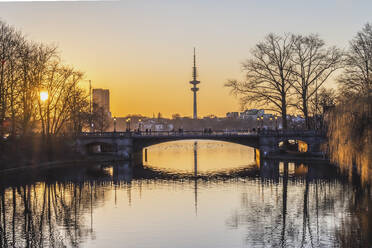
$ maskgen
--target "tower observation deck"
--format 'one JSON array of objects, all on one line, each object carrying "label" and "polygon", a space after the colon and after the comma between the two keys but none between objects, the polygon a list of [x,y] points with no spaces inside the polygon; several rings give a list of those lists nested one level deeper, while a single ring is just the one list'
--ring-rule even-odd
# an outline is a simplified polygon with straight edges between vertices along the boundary
[{"label": "tower observation deck", "polygon": [[189,82],[194,86],[191,89],[191,90],[193,93],[193,119],[197,119],[197,94],[196,94],[199,89],[199,88],[195,86],[201,82],[197,80],[197,73],[196,62],[195,49],[194,47],[193,64],[193,80]]}]

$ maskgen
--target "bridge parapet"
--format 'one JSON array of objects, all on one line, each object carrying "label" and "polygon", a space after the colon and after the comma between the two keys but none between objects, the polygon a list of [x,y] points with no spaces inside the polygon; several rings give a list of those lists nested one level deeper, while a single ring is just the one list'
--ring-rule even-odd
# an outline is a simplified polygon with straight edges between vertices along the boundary
[{"label": "bridge parapet", "polygon": [[229,131],[219,130],[210,132],[198,131],[160,131],[142,132],[144,131],[138,132],[85,132],[81,133],[78,137],[84,138],[99,137],[107,138],[118,137],[116,138],[125,137],[148,137],[171,136],[226,136],[248,136],[246,135],[254,136],[258,136],[257,132],[253,132],[246,130]]},{"label": "bridge parapet", "polygon": [[259,136],[265,136],[284,137],[289,137],[287,138],[296,137],[325,137],[325,133],[321,131],[315,130],[264,130],[259,132]]},{"label": "bridge parapet", "polygon": [[254,132],[247,130],[233,130],[229,131],[225,130],[215,130],[211,132],[197,131],[169,131],[133,132],[83,132],[78,136],[82,138],[87,137],[100,137],[107,138],[118,137],[116,138],[125,137],[141,137],[145,136],[147,137],[170,136],[243,136],[247,136],[282,137],[289,137],[287,138],[296,137],[325,137],[325,133],[320,131],[314,130],[262,130],[258,132]]}]

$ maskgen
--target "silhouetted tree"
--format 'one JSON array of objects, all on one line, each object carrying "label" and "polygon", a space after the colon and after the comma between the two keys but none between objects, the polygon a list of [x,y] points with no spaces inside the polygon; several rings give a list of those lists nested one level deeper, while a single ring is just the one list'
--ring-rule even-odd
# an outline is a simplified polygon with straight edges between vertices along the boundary
[{"label": "silhouetted tree", "polygon": [[180,119],[181,118],[180,114],[176,113],[177,114],[173,114],[172,117],[173,120]]},{"label": "silhouetted tree", "polygon": [[157,116],[158,121],[160,121],[162,118],[162,114],[159,112]]},{"label": "silhouetted tree", "polygon": [[99,105],[95,104],[93,106],[92,121],[94,126],[94,130],[98,130],[99,132],[103,132],[107,130],[110,124],[110,122],[108,114],[104,109],[102,106],[97,106]]},{"label": "silhouetted tree", "polygon": [[310,99],[309,105],[309,109],[313,114],[317,113],[320,114],[320,112],[324,110],[324,108],[328,107],[333,106],[335,105],[337,101],[337,97],[335,89],[322,87],[318,89],[317,98],[314,97]]},{"label": "silhouetted tree", "polygon": [[[38,99],[40,118],[43,125],[43,133],[47,135],[53,134],[57,135],[69,121],[73,121],[74,113],[77,106],[77,101],[84,101],[85,96],[76,94],[77,89],[76,85],[82,78],[82,73],[76,71],[72,68],[61,65],[57,60],[49,64],[45,74],[44,83],[40,85],[49,92],[49,96],[45,103],[42,103],[38,97]],[[84,99],[77,99],[80,95]]]},{"label": "silhouetted tree", "polygon": [[[3,123],[5,119],[8,109],[8,93],[11,89],[14,94],[14,82],[16,78],[15,72],[17,52],[22,41],[22,36],[12,27],[8,25],[2,21],[0,21],[0,136],[1,138],[4,132],[3,127]],[[13,93],[11,97],[14,97]]]},{"label": "silhouetted tree", "polygon": [[294,35],[293,38],[294,39],[293,52],[291,59],[293,63],[291,74],[292,74],[290,82],[301,103],[295,105],[302,112],[305,119],[305,124],[307,128],[310,128],[309,115],[309,109],[310,99],[315,98],[319,88],[323,86],[326,81],[332,74],[336,70],[341,67],[342,53],[336,47],[325,48],[325,42],[316,35],[303,36],[301,35]]},{"label": "silhouetted tree", "polygon": [[292,68],[292,61],[293,45],[294,41],[291,35],[280,36],[273,34],[269,34],[263,41],[258,43],[252,51],[252,58],[243,63],[243,69],[246,73],[246,80],[242,82],[235,80],[230,80],[224,85],[231,88],[232,93],[239,97],[243,106],[248,105],[255,106],[280,113],[282,117],[282,123],[283,129],[287,129],[287,109],[289,105],[289,95],[291,86],[290,79]]},{"label": "silhouetted tree", "polygon": [[75,87],[73,94],[72,92],[73,96],[72,103],[69,108],[70,108],[72,118],[70,122],[70,125],[75,134],[81,133],[80,132],[84,129],[82,128],[87,128],[87,130],[90,126],[90,121],[91,115],[89,107],[89,103],[88,98],[89,100],[88,92],[78,87]]},{"label": "silhouetted tree", "polygon": [[362,31],[358,32],[354,39],[350,41],[349,51],[346,55],[344,73],[339,77],[338,82],[340,86],[342,93],[346,94],[361,95],[365,95],[370,94],[372,87],[372,25],[367,23],[363,28]]},{"label": "silhouetted tree", "polygon": [[[12,27],[1,21],[0,22],[0,138],[4,132],[3,125],[5,118],[10,119],[11,125],[9,132],[14,135],[18,133],[23,136],[33,133],[35,127],[40,123],[40,129],[44,135],[57,135],[64,131],[78,130],[77,126],[81,126],[84,119],[80,113],[86,112],[86,104],[87,97],[85,91],[76,86],[82,78],[83,74],[71,67],[62,64],[56,47],[30,41],[26,40],[23,35]],[[49,96],[46,102],[41,102],[39,94],[42,90],[47,90]],[[73,122],[73,128],[67,128]]]}]

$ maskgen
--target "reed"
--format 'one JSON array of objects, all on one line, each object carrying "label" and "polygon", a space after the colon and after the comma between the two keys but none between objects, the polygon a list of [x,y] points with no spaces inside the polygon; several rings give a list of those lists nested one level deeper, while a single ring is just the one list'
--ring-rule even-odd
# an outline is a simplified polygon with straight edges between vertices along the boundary
[{"label": "reed", "polygon": [[361,98],[354,98],[339,104],[327,115],[328,123],[328,127],[329,153],[331,161],[339,165],[342,171],[347,173],[351,177],[354,169],[360,175],[363,183],[372,183],[372,123],[372,101],[371,97],[363,97]]}]

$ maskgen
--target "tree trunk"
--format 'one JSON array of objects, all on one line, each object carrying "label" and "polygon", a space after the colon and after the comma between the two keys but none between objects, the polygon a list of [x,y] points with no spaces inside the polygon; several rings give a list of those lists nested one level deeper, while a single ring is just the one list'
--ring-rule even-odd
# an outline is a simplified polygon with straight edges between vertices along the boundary
[{"label": "tree trunk", "polygon": [[306,92],[305,90],[302,96],[303,106],[303,113],[305,120],[305,125],[306,129],[310,129],[310,126],[308,114],[308,108],[307,101]]},{"label": "tree trunk", "polygon": [[287,210],[287,200],[288,182],[288,162],[285,162],[284,165],[283,184],[282,199],[283,197],[282,210],[282,223],[281,242],[283,248],[285,245],[286,224]]},{"label": "tree trunk", "polygon": [[6,104],[5,97],[5,93],[4,74],[4,59],[2,58],[0,62],[1,63],[1,67],[0,84],[0,102],[1,106],[0,119],[0,137],[3,137],[4,132],[3,127],[3,123],[5,119],[5,108],[6,108],[5,104]]},{"label": "tree trunk", "polygon": [[11,71],[12,69],[11,78],[11,82],[9,95],[10,99],[10,103],[11,121],[11,133],[12,137],[15,137],[16,131],[16,110],[14,105],[15,103],[15,89],[16,81],[14,80],[14,76],[13,74],[14,70],[14,66],[12,62]]},{"label": "tree trunk", "polygon": [[287,120],[286,115],[287,117],[286,102],[286,96],[282,94],[282,108],[281,106],[282,114],[282,129],[285,130],[287,129]]}]

